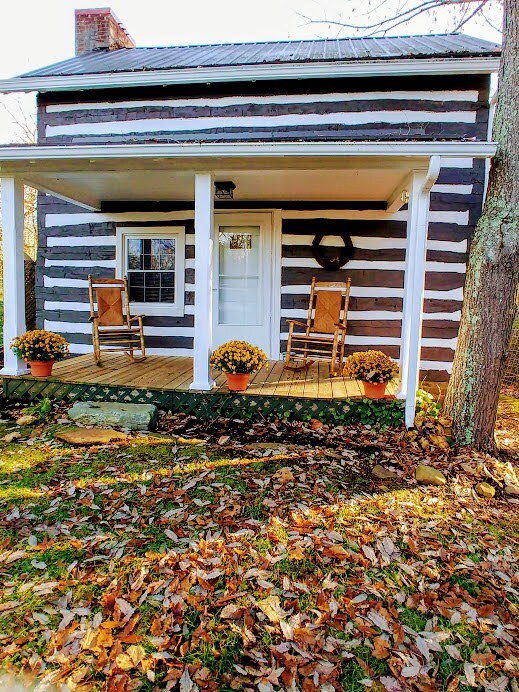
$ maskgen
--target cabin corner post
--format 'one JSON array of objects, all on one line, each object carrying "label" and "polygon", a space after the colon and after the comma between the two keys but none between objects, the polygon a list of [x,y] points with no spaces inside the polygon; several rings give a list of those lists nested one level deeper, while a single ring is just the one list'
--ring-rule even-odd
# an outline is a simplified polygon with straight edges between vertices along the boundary
[{"label": "cabin corner post", "polygon": [[193,381],[190,385],[190,389],[206,391],[211,390],[214,384],[210,374],[209,360],[212,342],[213,245],[214,241],[214,221],[213,178],[211,173],[196,173],[195,178],[195,299]]},{"label": "cabin corner post", "polygon": [[412,177],[410,188],[408,214],[406,260],[404,283],[404,294],[401,351],[401,371],[402,383],[399,397],[405,398],[405,424],[408,428],[413,426],[416,406],[416,394],[419,382],[425,285],[428,221],[430,192],[439,175],[441,160],[440,156],[431,156],[427,172],[415,172]]},{"label": "cabin corner post", "polygon": [[10,346],[12,339],[24,333],[26,329],[25,306],[24,251],[23,241],[24,223],[24,185],[21,179],[10,177],[0,178],[3,243],[3,263],[4,319],[3,335],[4,347],[4,366],[0,374],[7,375],[18,375],[28,372],[26,364],[11,351]]}]

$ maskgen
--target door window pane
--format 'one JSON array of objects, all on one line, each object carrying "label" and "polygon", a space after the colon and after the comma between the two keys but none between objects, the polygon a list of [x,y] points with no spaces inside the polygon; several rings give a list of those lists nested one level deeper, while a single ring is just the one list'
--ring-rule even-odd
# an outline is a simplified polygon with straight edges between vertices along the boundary
[{"label": "door window pane", "polygon": [[219,233],[219,266],[218,287],[219,303],[218,307],[219,323],[223,325],[257,325],[263,322],[261,313],[263,304],[260,288],[261,283],[260,250],[260,227],[228,226],[221,226]]}]

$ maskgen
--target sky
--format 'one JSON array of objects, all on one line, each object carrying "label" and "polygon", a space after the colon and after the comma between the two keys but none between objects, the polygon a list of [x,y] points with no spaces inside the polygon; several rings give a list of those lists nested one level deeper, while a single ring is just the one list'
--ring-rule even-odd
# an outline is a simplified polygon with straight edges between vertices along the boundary
[{"label": "sky", "polygon": [[[323,23],[316,24],[309,20],[339,20],[347,18],[353,11],[359,22],[363,21],[361,7],[365,8],[377,0],[311,0],[147,0],[115,0],[97,4],[72,0],[19,0],[15,2],[3,0],[0,7],[0,78],[7,78],[72,57],[74,53],[74,8],[110,6],[139,46],[156,46],[271,40],[304,39],[353,35],[353,32]],[[34,113],[34,96],[0,96],[0,144],[19,140],[19,128],[14,121],[31,118]],[[439,33],[453,29],[454,18],[450,12],[442,10],[433,17],[423,18],[401,27],[392,34]],[[463,28],[464,33],[499,42],[499,34],[480,18],[472,21]],[[488,12],[494,24],[499,25],[499,8],[493,5]],[[385,7],[401,6],[412,0],[386,0]]]}]

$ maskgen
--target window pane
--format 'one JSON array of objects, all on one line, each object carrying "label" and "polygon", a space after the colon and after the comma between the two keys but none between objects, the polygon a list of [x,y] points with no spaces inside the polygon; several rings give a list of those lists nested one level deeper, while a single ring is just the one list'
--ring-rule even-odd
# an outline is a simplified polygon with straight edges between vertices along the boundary
[{"label": "window pane", "polygon": [[176,238],[127,238],[127,264],[126,271],[128,275],[129,287],[130,302],[158,303],[162,302],[175,303],[175,282]]},{"label": "window pane", "polygon": [[247,227],[228,227],[220,227],[219,240],[219,268],[218,287],[219,303],[218,308],[220,324],[249,325],[260,324],[262,319],[262,299],[260,293],[260,228],[255,226]]},{"label": "window pane", "polygon": [[142,268],[141,263],[141,243],[140,239],[130,238],[127,242],[128,268],[133,269],[138,269]]}]

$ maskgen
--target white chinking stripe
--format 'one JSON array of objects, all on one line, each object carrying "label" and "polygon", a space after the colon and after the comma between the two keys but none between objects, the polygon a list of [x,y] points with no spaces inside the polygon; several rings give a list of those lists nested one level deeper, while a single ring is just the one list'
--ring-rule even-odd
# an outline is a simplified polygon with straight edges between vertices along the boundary
[{"label": "white chinking stripe", "polygon": [[[85,312],[90,312],[90,304],[86,302],[68,301],[58,301],[44,300],[44,310],[51,311],[62,311]],[[162,316],[170,316],[171,309],[166,305],[164,305],[164,309],[160,310],[157,306],[154,306],[153,317]],[[194,305],[184,305],[184,314],[189,315],[194,314]]]},{"label": "white chinking stripe", "polygon": [[[372,336],[346,335],[346,343],[353,346],[377,346],[375,345],[398,346],[402,345],[400,337]],[[446,348],[454,351],[456,347],[457,337],[444,339],[434,338],[422,338],[422,347],[439,348]],[[288,340],[288,332],[281,332],[281,340]]]},{"label": "white chinking stripe", "polygon": [[[192,349],[184,348],[156,348],[146,347],[146,353],[149,355],[166,356],[187,357],[191,357],[193,353]],[[92,354],[92,345],[86,344],[77,344],[71,341],[70,346],[70,352],[74,354]]]},{"label": "white chinking stripe", "polygon": [[445,371],[450,374],[453,368],[453,361],[430,361],[420,360],[420,370],[428,370]]},{"label": "white chinking stripe", "polygon": [[474,162],[473,158],[454,157],[442,156],[441,163],[441,168],[466,168],[470,169],[473,168]]},{"label": "white chinking stripe", "polygon": [[472,194],[473,190],[473,185],[471,184],[463,185],[465,184],[437,184],[432,187],[431,192],[435,193],[450,194],[467,195]]},{"label": "white chinking stripe", "polygon": [[[399,288],[368,287],[352,286],[350,293],[351,297],[376,298],[384,297],[393,298],[403,298],[403,289]],[[452,300],[461,302],[463,299],[463,288],[444,290],[425,290],[425,299],[430,300]],[[310,291],[309,285],[286,285],[281,287],[281,294],[292,295],[309,295]]]},{"label": "white chinking stripe", "polygon": [[[116,235],[109,235],[107,236],[63,236],[47,237],[47,247],[115,247],[116,243]],[[194,234],[185,234],[185,245],[194,245]],[[176,227],[170,227],[173,229]]]},{"label": "white chinking stripe", "polygon": [[[50,213],[45,215],[45,224],[46,228],[80,225],[94,223],[113,223],[157,221],[178,221],[189,220],[193,218],[193,210],[184,212],[133,212],[111,213],[94,212],[76,213]],[[115,236],[98,236],[103,238],[108,237],[112,238],[112,244],[115,243]],[[186,234],[186,243],[188,236],[191,234]],[[190,237],[194,238],[193,233]]]},{"label": "white chinking stripe", "polygon": [[319,114],[297,114],[262,116],[207,116],[184,118],[153,118],[137,120],[78,123],[67,125],[47,125],[45,131],[46,137],[82,135],[100,135],[160,132],[164,131],[179,132],[199,131],[218,128],[231,128],[244,127],[252,129],[264,127],[328,125],[361,125],[373,123],[402,124],[422,122],[434,123],[476,123],[476,113],[472,111],[442,112],[429,111],[375,111],[371,112],[350,112]]},{"label": "white chinking stripe", "polygon": [[[127,212],[110,214],[99,212],[84,212],[82,213],[48,213],[45,218],[45,224],[46,228],[80,225],[94,223],[158,221],[179,220],[178,212]],[[320,210],[291,211],[287,210],[282,211],[282,218],[286,219],[315,218],[320,217],[334,219],[365,219],[370,220],[381,218],[388,220],[407,221],[407,212],[403,210],[391,215],[384,212],[376,212],[372,210],[358,211],[331,210],[324,208]],[[429,211],[429,222],[444,223],[453,223],[459,225],[467,225],[469,220],[469,211]],[[193,211],[187,211],[183,220],[193,219]],[[278,202],[281,207],[282,202]]]},{"label": "white chinking stripe", "polygon": [[[349,260],[346,270],[369,270],[375,268],[382,271],[405,271],[405,261],[387,261],[365,260]],[[450,263],[430,261],[426,263],[426,271],[431,272],[466,273],[466,263]],[[282,258],[281,267],[308,268],[320,269],[320,264],[313,258]]]},{"label": "white chinking stripe", "polygon": [[[90,334],[92,330],[90,323],[82,323],[48,320],[44,320],[44,328],[56,332],[75,334]],[[144,325],[144,332],[146,336],[193,336],[194,332],[194,327],[166,327],[150,326]]]},{"label": "white chinking stripe", "polygon": [[132,101],[119,101],[49,105],[45,108],[47,113],[57,113],[87,110],[87,111],[158,107],[220,107],[270,104],[275,105],[295,104],[330,103],[346,101],[397,100],[470,102],[477,102],[479,95],[476,90],[457,91],[451,90],[441,91],[394,91],[335,93],[256,96],[241,96],[183,99],[163,99]]},{"label": "white chinking stripe", "polygon": [[[116,260],[67,260],[69,259],[61,260],[45,259],[45,267],[60,267],[93,268],[99,267],[102,268],[111,268],[115,269],[116,265]],[[185,259],[185,269],[194,269],[195,265],[195,259]]]},{"label": "white chinking stripe", "polygon": [[[400,211],[390,215],[386,211],[366,210],[350,210],[346,211],[342,210],[332,210],[324,208],[316,210],[282,210],[281,215],[283,219],[311,219],[322,218],[346,220],[374,220],[381,219],[391,221],[407,221],[407,211]],[[450,223],[460,225],[467,225],[469,220],[469,211],[429,211],[428,217],[429,223]]]},{"label": "white chinking stripe", "polygon": [[48,236],[46,240],[47,247],[115,247],[115,235],[107,235],[105,236],[98,235],[94,236]]},{"label": "white chinking stripe", "polygon": [[89,268],[101,267],[102,268],[115,268],[116,264],[116,260],[59,260],[49,259],[45,258],[45,267],[66,267]]},{"label": "white chinking stripe", "polygon": [[[402,318],[402,312],[396,311],[382,311],[372,310],[362,311],[348,310],[348,320],[355,320],[359,321],[384,320],[400,321]],[[461,311],[456,311],[451,313],[424,313],[424,320],[438,320],[459,321],[461,315]],[[281,309],[281,317],[285,318],[302,319],[306,319],[308,311],[304,309]]]},{"label": "white chinking stripe", "polygon": [[[351,236],[352,242],[355,248],[372,250],[389,249],[406,249],[406,238],[394,238],[367,236]],[[457,241],[444,241],[428,240],[427,246],[429,250],[434,250],[458,253],[464,253],[467,249],[467,240]],[[311,246],[314,236],[310,235],[282,234],[282,244],[285,246]],[[330,235],[324,238],[321,245],[325,246],[338,247],[342,247],[342,241],[333,240],[339,236]]]},{"label": "white chinking stripe", "polygon": [[[79,226],[91,223],[110,223],[138,221],[170,221],[187,220],[193,218],[193,212],[186,212],[182,220],[177,212],[122,212],[118,214],[108,214],[100,212],[82,212],[78,214],[45,214],[45,228],[60,228],[64,226]],[[285,219],[314,219],[318,217],[333,219],[364,219],[371,220],[379,218],[383,218],[389,221],[407,221],[407,211],[400,211],[390,215],[385,212],[375,212],[369,209],[365,211],[347,211],[322,209],[309,211],[283,211],[281,215]],[[454,223],[461,226],[467,226],[469,219],[469,211],[429,211],[429,222],[436,223]],[[58,244],[58,240],[53,240],[54,244]]]}]

